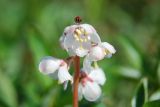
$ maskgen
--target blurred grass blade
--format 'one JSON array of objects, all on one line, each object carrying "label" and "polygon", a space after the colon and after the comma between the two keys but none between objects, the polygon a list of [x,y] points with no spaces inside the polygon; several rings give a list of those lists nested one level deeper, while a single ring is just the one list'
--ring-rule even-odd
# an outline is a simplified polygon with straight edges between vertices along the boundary
[{"label": "blurred grass blade", "polygon": [[116,70],[113,70],[115,73],[121,76],[134,79],[139,79],[141,76],[141,74],[139,70],[129,67],[123,66],[118,66],[114,68]]},{"label": "blurred grass blade", "polygon": [[140,69],[142,64],[140,63],[142,63],[140,54],[134,47],[130,42],[129,40],[122,36],[120,36],[119,39],[118,39],[123,48],[125,53],[124,52],[125,55],[123,56],[126,56],[127,60],[128,63],[132,66],[138,69]]},{"label": "blurred grass blade", "polygon": [[42,107],[54,107],[55,104],[56,106],[56,103],[57,97],[59,93],[59,89],[54,87],[55,88],[53,88],[45,95],[42,103]]},{"label": "blurred grass blade", "polygon": [[157,71],[158,81],[160,85],[160,60],[159,62]]},{"label": "blurred grass blade", "polygon": [[4,103],[6,106],[7,107],[17,107],[17,97],[16,92],[12,83],[10,79],[11,78],[9,78],[4,74],[0,71],[0,101]]},{"label": "blurred grass blade", "polygon": [[148,101],[148,82],[147,78],[143,78],[140,82],[137,89],[135,96],[133,98],[131,103],[132,107],[142,107],[144,103]]},{"label": "blurred grass blade", "polygon": [[99,104],[94,107],[105,107],[107,106],[103,103],[99,103]]},{"label": "blurred grass blade", "polygon": [[41,58],[47,55],[46,49],[43,44],[43,42],[39,40],[39,35],[33,30],[35,29],[30,29],[32,28],[28,29],[27,36],[29,46],[32,53],[34,59],[33,59],[35,62],[35,64],[37,67]]},{"label": "blurred grass blade", "polygon": [[[41,59],[42,57],[43,59],[43,57],[48,55],[47,52],[47,50],[44,44],[43,43],[43,42],[39,37],[38,33],[35,32],[35,30],[30,28],[27,33],[28,44],[32,53],[32,55],[34,63],[34,67],[36,71],[38,71],[38,65]],[[35,74],[35,78],[37,78],[39,80],[40,84],[46,88],[50,86],[52,83],[52,79],[45,76],[39,73],[40,72],[34,72]]]},{"label": "blurred grass blade", "polygon": [[160,100],[155,100],[157,101],[153,101],[145,103],[143,107],[160,107]]},{"label": "blurred grass blade", "polygon": [[[94,22],[100,19],[101,19],[101,13],[103,12],[101,12],[103,8],[103,5],[102,7],[104,0],[97,0],[99,1],[95,0],[85,0],[86,8],[87,6],[86,11],[88,14],[86,14],[89,19]],[[92,12],[92,15],[89,14]]]},{"label": "blurred grass blade", "polygon": [[160,100],[160,90],[159,90],[155,92],[150,96],[149,101],[151,101]]}]

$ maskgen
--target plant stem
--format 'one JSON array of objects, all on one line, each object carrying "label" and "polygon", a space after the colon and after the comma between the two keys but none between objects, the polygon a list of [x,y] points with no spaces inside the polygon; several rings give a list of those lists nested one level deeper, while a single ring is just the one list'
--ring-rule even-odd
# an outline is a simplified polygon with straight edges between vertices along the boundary
[{"label": "plant stem", "polygon": [[80,73],[80,57],[76,56],[75,55],[74,60],[75,73],[74,77],[73,90],[73,107],[78,107],[78,88]]}]

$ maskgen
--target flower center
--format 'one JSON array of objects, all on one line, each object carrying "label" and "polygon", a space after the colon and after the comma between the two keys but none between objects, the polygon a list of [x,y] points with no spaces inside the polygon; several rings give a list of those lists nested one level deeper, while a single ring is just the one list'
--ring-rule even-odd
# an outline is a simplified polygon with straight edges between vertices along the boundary
[{"label": "flower center", "polygon": [[82,43],[82,42],[86,42],[90,40],[90,36],[88,36],[88,35],[84,28],[80,27],[77,27],[74,32],[74,36],[75,40]]}]

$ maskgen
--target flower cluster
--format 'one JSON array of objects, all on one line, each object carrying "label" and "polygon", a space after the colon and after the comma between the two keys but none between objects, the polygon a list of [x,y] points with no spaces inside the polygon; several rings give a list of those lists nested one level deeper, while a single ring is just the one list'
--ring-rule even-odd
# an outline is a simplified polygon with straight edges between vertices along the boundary
[{"label": "flower cluster", "polygon": [[80,72],[79,82],[78,87],[78,92],[79,100],[80,100],[84,97],[86,100],[91,101],[96,101],[101,95],[101,87],[99,87],[105,84],[106,78],[104,73],[102,69],[98,67],[97,63],[95,62],[104,59],[105,57],[110,58],[116,51],[112,45],[106,42],[102,42],[98,34],[94,28],[91,25],[87,24],[78,24],[80,23],[66,27],[63,34],[60,38],[60,41],[61,47],[67,51],[70,57],[67,59],[59,59],[49,56],[45,57],[40,61],[39,68],[40,72],[53,78],[58,80],[60,84],[64,84],[64,90],[65,88],[66,90],[68,81],[70,81],[72,85],[73,81],[74,83],[73,78],[69,72],[70,64],[73,60],[72,59],[76,56],[80,57],[84,57],[83,66]]}]

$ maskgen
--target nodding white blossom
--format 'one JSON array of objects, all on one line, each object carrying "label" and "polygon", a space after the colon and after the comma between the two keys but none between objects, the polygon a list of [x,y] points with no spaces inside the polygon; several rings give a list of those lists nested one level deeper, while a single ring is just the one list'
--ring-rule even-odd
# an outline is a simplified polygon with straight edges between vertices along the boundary
[{"label": "nodding white blossom", "polygon": [[106,83],[106,78],[104,72],[101,68],[96,68],[92,69],[92,70],[88,76],[91,78],[100,85],[104,85],[105,81]]},{"label": "nodding white blossom", "polygon": [[80,101],[83,97],[83,95],[85,99],[89,101],[96,101],[101,95],[101,87],[98,85],[104,85],[104,84],[106,80],[106,78],[104,72],[103,73],[102,69],[98,68],[93,69],[88,75],[88,72],[84,71],[86,72],[82,71],[82,73],[81,71],[82,77],[79,84],[78,91],[79,97],[79,99]]},{"label": "nodding white blossom", "polygon": [[62,48],[64,48],[68,52],[70,56],[74,56],[76,55],[82,57],[83,57],[87,54],[91,47],[100,43],[101,43],[100,37],[99,36],[96,31],[91,25],[87,24],[75,24],[77,25],[72,25],[65,28],[64,32],[60,39],[60,41]]},{"label": "nodding white blossom", "polygon": [[69,74],[68,70],[68,67],[66,62],[60,59],[55,58],[50,56],[48,56],[43,58],[42,59],[40,62],[39,67],[39,71],[44,74],[47,75],[48,75],[54,78],[54,79],[58,79],[59,83],[61,84],[65,82],[66,81],[70,80],[72,84],[73,80],[72,76]]},{"label": "nodding white blossom", "polygon": [[91,48],[88,55],[87,56],[88,59],[92,61],[97,61],[101,60],[106,57],[110,58],[112,55],[113,54],[116,52],[115,48],[110,44],[106,42],[104,42],[100,43],[100,44],[95,46]]},{"label": "nodding white blossom", "polygon": [[90,72],[93,68],[92,66],[91,66],[93,61],[98,61],[104,59],[105,57],[110,58],[112,55],[113,54],[116,52],[115,48],[110,44],[106,42],[103,42],[98,45],[94,46],[90,49],[88,53],[84,59],[83,64],[83,68]]}]

